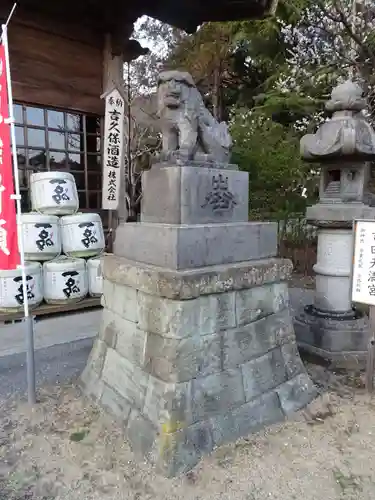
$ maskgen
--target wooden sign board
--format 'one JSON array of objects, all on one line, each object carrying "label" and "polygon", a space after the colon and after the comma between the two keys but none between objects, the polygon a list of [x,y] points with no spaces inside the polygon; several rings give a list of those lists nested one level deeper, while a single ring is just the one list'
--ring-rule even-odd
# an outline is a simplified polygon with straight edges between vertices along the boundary
[{"label": "wooden sign board", "polygon": [[355,220],[353,223],[354,238],[353,245],[354,249],[353,254],[351,292],[351,301],[371,306],[375,306],[375,220]]},{"label": "wooden sign board", "polygon": [[369,336],[370,334],[368,349],[366,367],[366,387],[369,393],[373,393],[374,383],[375,353],[375,220],[355,220],[353,223],[353,257],[351,281],[351,301],[369,306]]},{"label": "wooden sign board", "polygon": [[124,175],[123,171],[124,149],[124,126],[125,100],[120,91],[116,88],[104,95],[105,101],[104,145],[103,158],[103,178],[102,201],[102,208],[108,210],[116,210],[119,203],[121,175]]}]

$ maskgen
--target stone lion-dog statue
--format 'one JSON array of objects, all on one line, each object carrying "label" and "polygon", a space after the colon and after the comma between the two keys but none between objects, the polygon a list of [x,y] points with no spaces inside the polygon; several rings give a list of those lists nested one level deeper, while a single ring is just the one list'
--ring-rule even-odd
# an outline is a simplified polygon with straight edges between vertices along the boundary
[{"label": "stone lion-dog statue", "polygon": [[196,87],[192,77],[189,73],[178,71],[166,71],[161,73],[158,78],[158,115],[162,136],[162,154],[163,158],[180,157],[188,160],[207,161],[222,163],[228,163],[230,159],[230,151],[232,142],[226,122],[219,123],[205,107],[202,96]]}]

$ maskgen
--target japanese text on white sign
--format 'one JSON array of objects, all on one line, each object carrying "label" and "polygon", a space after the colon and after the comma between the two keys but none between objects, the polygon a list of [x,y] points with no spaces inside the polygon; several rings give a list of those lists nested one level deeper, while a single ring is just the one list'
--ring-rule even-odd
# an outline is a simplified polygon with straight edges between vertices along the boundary
[{"label": "japanese text on white sign", "polygon": [[354,221],[354,251],[353,260],[352,283],[352,301],[355,302],[370,305],[375,305],[375,221],[365,220]]},{"label": "japanese text on white sign", "polygon": [[120,180],[122,175],[124,135],[124,119],[125,101],[118,90],[114,88],[105,98],[105,115],[104,138],[103,175],[102,209],[116,210],[119,202],[120,188]]}]

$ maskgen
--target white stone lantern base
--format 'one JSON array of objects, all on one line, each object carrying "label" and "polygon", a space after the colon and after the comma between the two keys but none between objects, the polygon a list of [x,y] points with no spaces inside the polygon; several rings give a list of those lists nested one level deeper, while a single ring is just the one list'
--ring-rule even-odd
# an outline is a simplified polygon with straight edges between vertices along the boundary
[{"label": "white stone lantern base", "polygon": [[[351,300],[351,276],[353,241],[352,223],[354,218],[375,218],[375,208],[363,205],[338,203],[334,205],[320,203],[307,209],[307,220],[318,227],[317,261],[313,268],[316,274],[316,282],[314,303],[306,307],[295,319],[295,331],[298,344],[301,349],[317,355],[338,365],[347,367],[351,364],[357,365],[365,360],[367,355],[369,332],[368,318],[360,311],[354,309]],[[314,219],[319,214],[320,220]]]},{"label": "white stone lantern base", "polygon": [[335,315],[331,313],[323,314],[312,305],[306,307],[295,319],[294,326],[299,348],[304,351],[318,356],[330,362],[336,367],[351,368],[355,367],[363,368],[367,356],[369,327],[367,317],[358,312],[353,311],[351,315],[347,314],[339,314]]}]

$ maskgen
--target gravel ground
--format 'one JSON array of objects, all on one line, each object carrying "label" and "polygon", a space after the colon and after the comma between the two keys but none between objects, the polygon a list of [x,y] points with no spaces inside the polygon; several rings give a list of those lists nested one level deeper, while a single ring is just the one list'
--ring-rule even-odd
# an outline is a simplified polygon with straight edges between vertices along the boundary
[{"label": "gravel ground", "polygon": [[76,500],[90,499],[113,500],[127,499],[138,500],[208,500],[231,499],[255,500],[274,499],[283,500],[375,499],[375,404],[364,392],[360,374],[341,375],[332,373],[317,365],[307,364],[308,369],[321,391],[320,397],[291,420],[240,440],[233,445],[222,447],[204,459],[196,469],[181,478],[169,480],[157,476],[149,466],[138,463],[123,438],[121,428],[97,409],[84,402],[75,386],[71,384],[45,387],[40,393],[41,401],[35,410],[30,410],[22,400],[8,400],[0,406],[0,500],[48,500],[53,499]]}]

